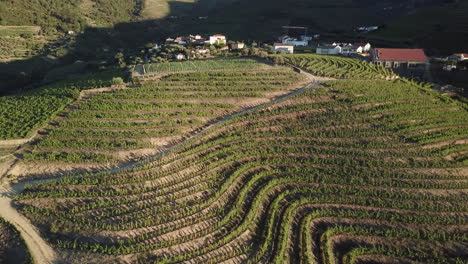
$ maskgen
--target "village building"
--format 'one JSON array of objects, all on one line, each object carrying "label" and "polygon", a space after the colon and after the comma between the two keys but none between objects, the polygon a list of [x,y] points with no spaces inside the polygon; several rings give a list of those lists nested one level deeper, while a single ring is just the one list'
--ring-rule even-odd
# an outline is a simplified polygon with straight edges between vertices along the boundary
[{"label": "village building", "polygon": [[381,48],[377,48],[372,51],[372,62],[377,65],[383,66],[392,70],[402,75],[410,76],[415,77],[423,77],[427,71],[429,66],[429,60],[425,53],[423,49],[395,49]]},{"label": "village building", "polygon": [[276,43],[274,43],[273,47],[275,52],[284,51],[288,54],[293,54],[294,52],[294,45],[290,44]]},{"label": "village building", "polygon": [[176,60],[184,60],[186,57],[184,54],[180,53],[176,54],[174,56],[175,61]]},{"label": "village building", "polygon": [[447,59],[454,61],[458,61],[458,62],[466,60],[468,60],[468,54],[464,53],[457,53],[459,54],[454,54],[448,57],[450,58]]},{"label": "village building", "polygon": [[317,54],[328,55],[338,55],[342,53],[342,47],[338,45],[334,44],[319,44],[317,47],[316,52]]},{"label": "village building", "polygon": [[240,50],[244,48],[245,48],[245,44],[241,42],[237,42],[232,44],[231,45],[231,49],[234,50]]},{"label": "village building", "polygon": [[357,53],[366,53],[370,52],[371,48],[372,47],[370,43],[366,43],[362,42],[364,43],[354,43],[353,45],[358,48],[356,49]]},{"label": "village building", "polygon": [[307,39],[303,39],[299,40],[297,38],[293,38],[286,35],[286,36],[279,37],[282,44],[288,44],[296,46],[307,46],[309,45],[309,41]]},{"label": "village building", "polygon": [[176,44],[181,45],[185,45],[187,44],[187,40],[183,37],[177,37],[174,41]]},{"label": "village building", "polygon": [[210,44],[213,45],[217,44],[220,45],[225,45],[227,42],[226,37],[223,35],[218,34],[216,35],[210,36],[209,41]]}]

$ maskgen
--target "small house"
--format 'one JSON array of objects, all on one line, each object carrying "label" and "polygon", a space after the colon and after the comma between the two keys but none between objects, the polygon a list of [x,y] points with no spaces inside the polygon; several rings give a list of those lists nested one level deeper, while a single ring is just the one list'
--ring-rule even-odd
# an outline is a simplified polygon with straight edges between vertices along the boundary
[{"label": "small house", "polygon": [[274,43],[273,47],[275,52],[284,51],[288,54],[293,54],[294,52],[294,45],[290,44],[276,43]]},{"label": "small house", "polygon": [[227,43],[226,36],[218,34],[216,35],[210,36],[209,41],[210,44],[213,45],[217,44],[218,45],[225,45]]},{"label": "small house", "polygon": [[335,43],[333,44],[319,44],[317,47],[316,52],[317,54],[328,55],[337,55],[342,53],[342,47]]},{"label": "small house", "polygon": [[183,37],[177,37],[174,41],[176,44],[181,45],[185,45],[187,44],[187,40]]},{"label": "small house", "polygon": [[178,61],[183,60],[187,57],[183,54],[181,53],[180,53],[176,54],[174,56],[175,61],[176,60],[180,60]]},{"label": "small house", "polygon": [[398,73],[404,75],[417,76],[421,77],[425,74],[428,69],[429,65],[429,60],[425,53],[423,49],[397,49],[379,48],[375,48],[372,53],[372,61],[374,64],[389,68]]},{"label": "small house", "polygon": [[231,45],[231,49],[234,50],[240,50],[244,48],[245,46],[245,44],[241,42],[237,42],[232,44]]},{"label": "small house", "polygon": [[364,43],[354,43],[353,45],[358,48],[356,49],[357,53],[368,53],[371,49],[371,45],[370,43],[366,43],[362,42]]},{"label": "small house", "polygon": [[306,40],[299,40],[295,38],[283,38],[282,40],[282,44],[288,44],[296,46],[308,46],[309,42]]}]

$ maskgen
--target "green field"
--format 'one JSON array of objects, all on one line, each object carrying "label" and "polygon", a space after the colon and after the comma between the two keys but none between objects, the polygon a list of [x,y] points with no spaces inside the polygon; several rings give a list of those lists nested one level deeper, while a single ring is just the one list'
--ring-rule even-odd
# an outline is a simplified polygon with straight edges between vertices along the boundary
[{"label": "green field", "polygon": [[[158,70],[174,72],[158,81],[145,82],[142,86],[94,95],[83,99],[76,108],[67,110],[65,116],[58,119],[52,129],[36,146],[34,151],[24,158],[29,162],[65,162],[76,163],[126,160],[133,153],[148,153],[155,153],[180,140],[186,135],[203,127],[222,116],[256,104],[267,101],[273,97],[286,92],[303,80],[301,76],[290,69],[281,67],[272,67],[250,60],[243,60],[241,64],[228,60],[214,60],[211,68],[208,61],[160,64]],[[179,71],[187,71],[187,69],[193,70],[198,69],[197,73],[173,73]],[[207,69],[217,69],[217,66],[231,71],[210,71]],[[91,157],[89,153],[96,154]]]},{"label": "green field", "polygon": [[44,125],[78,97],[81,90],[110,86],[113,77],[122,76],[121,72],[110,71],[101,73],[91,74],[85,76],[77,79],[71,79],[55,83],[27,92],[12,96],[4,96],[0,97],[0,139],[11,139],[24,138],[29,136],[39,127]]},{"label": "green field", "polygon": [[218,58],[216,59],[202,60],[188,61],[173,63],[164,63],[148,64],[144,65],[144,70],[146,74],[155,73],[167,73],[189,71],[209,71],[218,70],[222,71],[229,70],[235,70],[240,68],[245,69],[252,69],[259,68],[264,65],[259,63],[255,60],[246,58],[236,59],[235,58],[229,59],[222,59]]},{"label": "green field", "polygon": [[[85,257],[92,262],[107,259],[143,263],[445,263],[464,263],[468,257],[467,221],[468,217],[468,129],[467,106],[431,91],[428,87],[405,80],[385,81],[377,69],[372,80],[337,80],[302,89],[269,103],[232,115],[249,104],[248,98],[264,98],[263,102],[269,102],[274,91],[285,92],[300,80],[299,75],[283,68],[244,70],[240,66],[234,71],[208,71],[176,73],[142,86],[93,96],[83,101],[51,130],[30,158],[35,159],[51,148],[55,154],[62,146],[73,150],[86,149],[86,153],[105,153],[100,150],[139,147],[141,137],[166,135],[166,130],[186,132],[197,127],[199,132],[178,140],[172,148],[121,170],[71,174],[58,180],[27,187],[15,200],[21,211],[34,223],[42,228],[44,234],[68,262],[77,263]],[[345,77],[371,77],[369,68],[351,68]],[[215,119],[212,126],[201,126]],[[333,64],[343,62],[339,57]]]}]

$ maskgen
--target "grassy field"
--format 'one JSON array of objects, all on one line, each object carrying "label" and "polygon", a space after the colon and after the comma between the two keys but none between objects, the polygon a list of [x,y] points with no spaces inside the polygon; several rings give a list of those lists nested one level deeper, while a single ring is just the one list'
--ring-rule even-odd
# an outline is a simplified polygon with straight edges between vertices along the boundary
[{"label": "grassy field", "polygon": [[[287,92],[303,81],[303,77],[287,68],[279,67],[272,67],[250,60],[219,60],[213,60],[210,68],[202,66],[210,65],[209,61],[161,64],[154,69],[171,74],[158,81],[145,82],[142,86],[86,96],[74,108],[67,109],[63,115],[55,120],[52,128],[35,147],[33,152],[25,156],[26,162],[46,164],[64,162],[73,163],[100,163],[110,161],[115,162],[153,154],[179,141],[222,116],[267,101],[274,97]],[[197,67],[198,71],[190,73],[176,73],[180,71],[195,70]]]},{"label": "grassy field", "polygon": [[[144,263],[463,263],[468,257],[467,218],[468,151],[467,106],[437,94],[426,87],[404,80],[384,81],[377,71],[375,80],[347,80],[329,81],[316,88],[302,90],[292,96],[221,121],[165,153],[146,160],[135,167],[116,171],[68,175],[58,181],[28,187],[14,199],[22,212],[43,230],[49,241],[55,245],[70,263],[108,259]],[[239,71],[178,73],[141,87],[97,95],[87,99],[65,117],[38,146],[45,148],[84,148],[89,153],[99,153],[99,149],[116,147],[103,138],[112,138],[118,144],[141,137],[141,133],[158,133],[167,128],[183,132],[236,109],[240,106],[229,100],[240,97],[240,102],[247,103],[247,98],[261,98],[273,91],[283,90],[297,81],[292,72],[281,70]],[[367,69],[355,69],[351,77]],[[193,127],[181,120],[194,120]],[[141,118],[143,128],[133,118]]]},{"label": "grassy field", "polygon": [[0,263],[4,263],[6,264],[10,263],[33,264],[32,260],[27,248],[18,231],[9,223],[0,218]]}]

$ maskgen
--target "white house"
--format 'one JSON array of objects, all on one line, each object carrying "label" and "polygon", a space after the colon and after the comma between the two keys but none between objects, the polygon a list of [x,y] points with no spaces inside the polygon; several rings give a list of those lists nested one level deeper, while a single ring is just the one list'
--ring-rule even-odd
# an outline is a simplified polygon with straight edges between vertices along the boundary
[{"label": "white house", "polygon": [[308,46],[308,40],[299,40],[295,38],[283,38],[282,40],[282,44],[288,44],[296,46]]},{"label": "white house", "polygon": [[356,49],[357,53],[366,53],[370,52],[371,48],[371,44],[369,43],[354,43],[354,46],[358,48]]},{"label": "white house", "polygon": [[184,54],[178,53],[180,54],[175,54],[174,57],[174,59],[179,60],[184,60],[186,58]]},{"label": "white house", "polygon": [[227,43],[226,38],[224,35],[217,34],[217,35],[210,36],[209,41],[209,42],[211,45],[218,44],[225,44]]},{"label": "white house", "polygon": [[284,51],[289,54],[293,54],[294,52],[294,45],[290,44],[276,43],[275,42],[273,47],[275,52]]},{"label": "white house", "polygon": [[317,46],[316,54],[331,55],[337,55],[342,53],[342,47],[335,43],[333,44],[321,44]]}]

